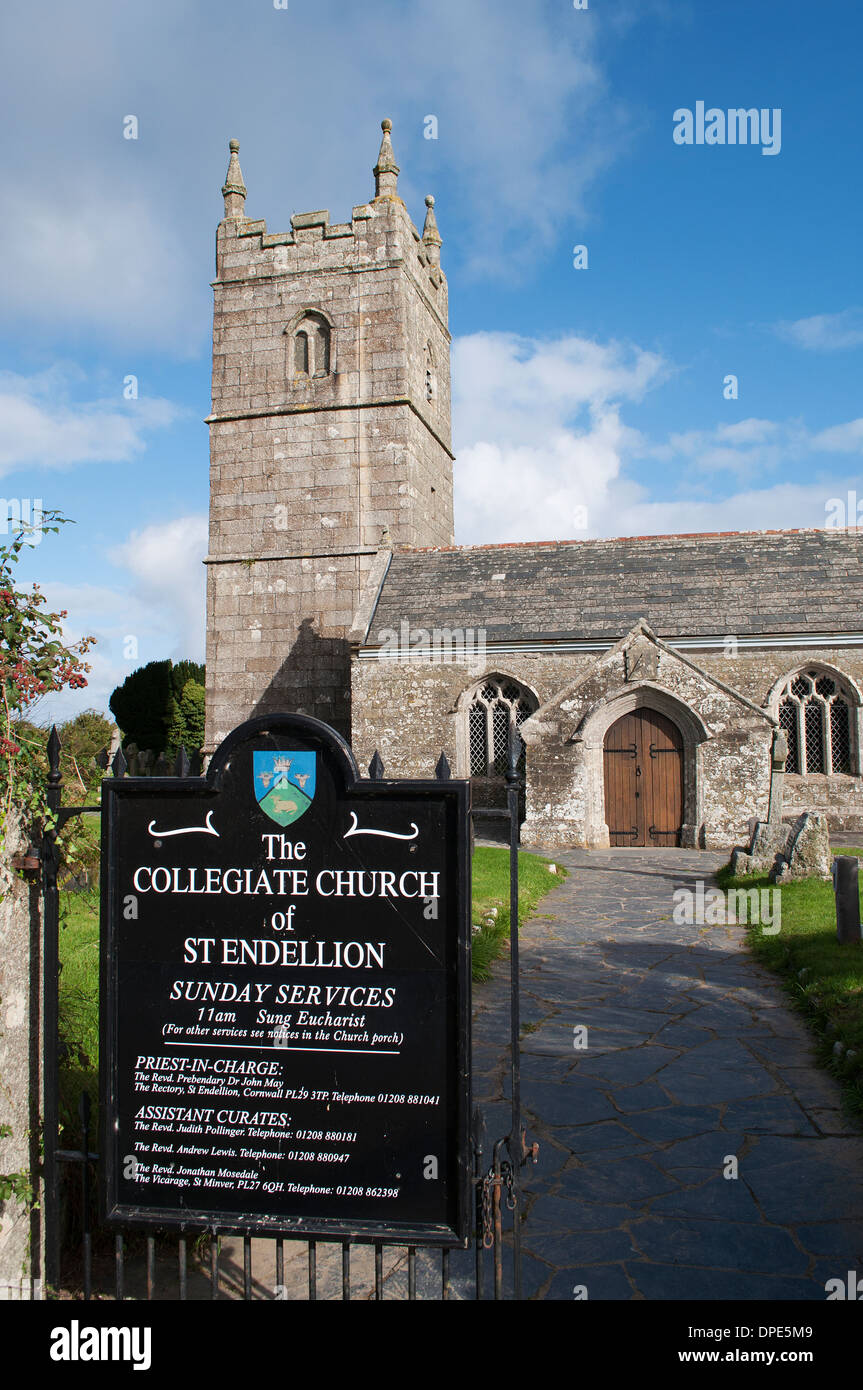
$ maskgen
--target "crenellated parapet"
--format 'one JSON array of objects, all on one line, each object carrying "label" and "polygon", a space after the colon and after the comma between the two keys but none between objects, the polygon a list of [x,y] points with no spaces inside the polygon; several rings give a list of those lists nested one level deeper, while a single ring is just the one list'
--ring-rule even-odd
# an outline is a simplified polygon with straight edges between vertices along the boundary
[{"label": "crenellated parapet", "polygon": [[441,239],[434,214],[434,197],[426,197],[427,212],[423,232],[419,232],[397,191],[398,168],[393,157],[390,137],[391,123],[384,121],[384,138],[375,171],[375,199],[352,208],[351,222],[331,223],[327,209],[292,215],[290,232],[268,233],[266,220],[245,217],[246,190],[239,163],[239,142],[232,140],[228,174],[222,191],[225,198],[225,217],[219,226],[217,240],[217,282],[295,274],[305,270],[312,259],[324,270],[346,262],[353,270],[379,269],[382,261],[403,263],[430,299],[433,310],[446,322],[446,280],[440,268]]}]

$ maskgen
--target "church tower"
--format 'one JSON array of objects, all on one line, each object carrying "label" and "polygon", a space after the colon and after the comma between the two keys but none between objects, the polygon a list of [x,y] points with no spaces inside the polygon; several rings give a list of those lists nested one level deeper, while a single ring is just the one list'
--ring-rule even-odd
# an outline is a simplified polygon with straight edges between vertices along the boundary
[{"label": "church tower", "polygon": [[314,715],[350,737],[350,632],[362,589],[382,550],[453,544],[448,307],[433,198],[427,197],[424,230],[420,235],[397,191],[398,169],[385,119],[372,201],[354,207],[348,223],[330,224],[327,210],[294,215],[288,233],[268,234],[265,222],[247,219],[238,141],[232,141],[224,195],[225,216],[218,226],[213,333],[209,550],[207,558],[207,749],[209,753],[234,726],[255,715],[281,710]]}]

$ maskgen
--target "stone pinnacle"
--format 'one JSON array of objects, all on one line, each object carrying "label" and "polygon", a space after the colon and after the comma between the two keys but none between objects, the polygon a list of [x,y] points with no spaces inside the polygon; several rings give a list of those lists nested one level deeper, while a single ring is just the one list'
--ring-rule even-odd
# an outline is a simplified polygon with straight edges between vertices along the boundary
[{"label": "stone pinnacle", "polygon": [[244,183],[238,156],[239,150],[239,141],[233,139],[229,141],[230,157],[226,180],[222,190],[225,201],[225,219],[244,219],[244,206],[247,189]]},{"label": "stone pinnacle", "polygon": [[399,171],[399,167],[396,163],[390,136],[392,128],[392,120],[385,119],[380,123],[383,134],[377,163],[373,171],[375,178],[375,198],[397,197],[397,182]]}]

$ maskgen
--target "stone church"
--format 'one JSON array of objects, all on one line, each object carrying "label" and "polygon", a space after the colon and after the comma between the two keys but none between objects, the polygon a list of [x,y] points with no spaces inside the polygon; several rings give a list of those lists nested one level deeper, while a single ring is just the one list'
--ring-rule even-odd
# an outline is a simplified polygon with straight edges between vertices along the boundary
[{"label": "stone church", "polygon": [[471,777],[476,813],[501,814],[508,730],[516,725],[524,741],[524,844],[729,847],[747,840],[749,823],[813,810],[825,813],[834,829],[863,830],[861,715],[863,680],[863,536],[837,530],[687,535],[457,547],[454,543],[448,304],[433,197],[420,233],[400,196],[389,120],[384,122],[373,199],[353,207],[350,222],[332,224],[326,210],[293,215],[289,232],[268,233],[265,221],[247,218],[237,142],[232,141],[216,248],[206,660],[208,753],[239,721],[282,709],[310,714],[334,726],[350,740],[361,767],[379,750],[388,775],[429,777],[443,749],[456,776]]}]

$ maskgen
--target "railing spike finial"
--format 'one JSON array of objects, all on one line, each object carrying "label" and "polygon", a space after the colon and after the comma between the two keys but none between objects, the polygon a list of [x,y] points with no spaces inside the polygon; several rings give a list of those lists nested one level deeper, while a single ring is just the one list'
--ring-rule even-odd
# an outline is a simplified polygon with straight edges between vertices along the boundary
[{"label": "railing spike finial", "polygon": [[384,773],[384,765],[378,750],[376,750],[370,762],[368,770],[371,780],[376,781],[382,780]]},{"label": "railing spike finial", "polygon": [[128,765],[121,746],[115,754],[111,764],[112,772],[115,778],[122,779],[127,773]]},{"label": "railing spike finial", "polygon": [[60,762],[61,744],[56,725],[52,725],[47,744],[47,751],[49,766],[49,774],[48,781],[50,785],[58,786],[61,780]]},{"label": "railing spike finial", "polygon": [[438,780],[450,780],[452,775],[450,765],[447,759],[445,752],[442,751],[435,768],[435,775]]}]

